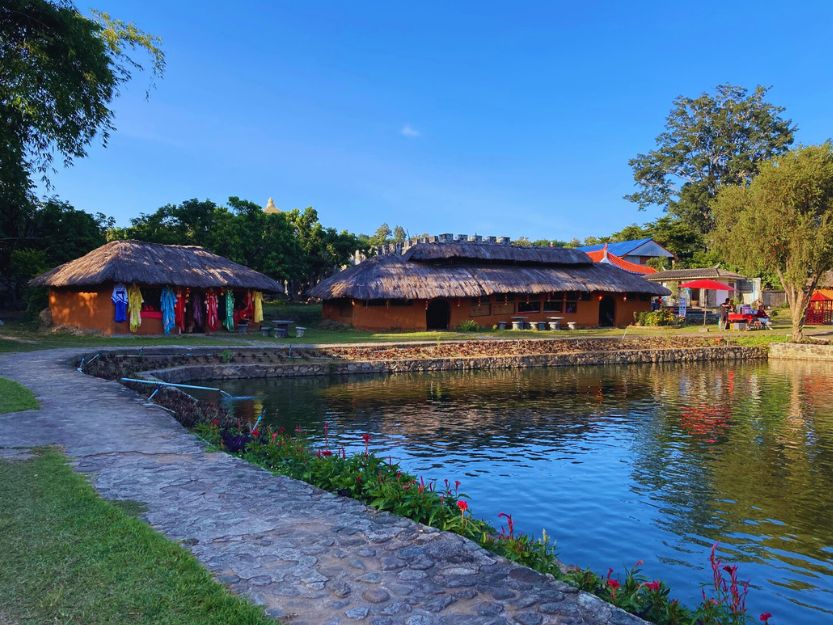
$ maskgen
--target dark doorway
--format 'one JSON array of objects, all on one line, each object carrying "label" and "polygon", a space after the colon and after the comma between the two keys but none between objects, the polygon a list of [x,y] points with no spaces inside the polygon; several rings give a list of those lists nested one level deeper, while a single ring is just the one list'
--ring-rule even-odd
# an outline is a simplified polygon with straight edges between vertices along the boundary
[{"label": "dark doorway", "polygon": [[426,312],[426,326],[428,330],[447,330],[449,325],[450,317],[450,305],[448,300],[440,299],[436,299],[429,302]]},{"label": "dark doorway", "polygon": [[599,327],[610,327],[615,326],[615,301],[613,297],[609,295],[604,295],[599,302]]}]

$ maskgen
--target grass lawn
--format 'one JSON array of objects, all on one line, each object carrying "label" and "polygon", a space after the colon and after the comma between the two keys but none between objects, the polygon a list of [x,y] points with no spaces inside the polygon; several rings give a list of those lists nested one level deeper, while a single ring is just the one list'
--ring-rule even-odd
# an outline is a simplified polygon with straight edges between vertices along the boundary
[{"label": "grass lawn", "polygon": [[[316,304],[265,304],[264,309],[265,317],[292,319],[307,329],[303,338],[277,339],[256,334],[236,335],[220,332],[213,336],[195,335],[174,335],[167,337],[122,336],[118,337],[92,336],[44,332],[27,323],[10,321],[0,328],[0,352],[26,351],[62,347],[80,347],[121,346],[134,347],[168,345],[203,346],[224,346],[376,342],[465,340],[484,338],[549,338],[696,335],[704,332],[700,325],[692,325],[681,328],[632,327],[626,330],[614,328],[548,332],[506,330],[502,331],[485,330],[477,332],[432,331],[416,332],[372,332],[350,329],[329,329],[321,327],[321,306]],[[756,345],[786,340],[789,330],[789,316],[781,315],[774,320],[775,332],[718,332],[713,325],[708,327],[710,335],[722,334]]]},{"label": "grass lawn", "polygon": [[0,623],[82,625],[126,624],[183,625],[275,625],[261,610],[217,584],[192,555],[126,512],[129,506],[118,506],[100,499],[83,477],[73,472],[59,452],[45,449],[28,461],[0,461],[0,584]]},{"label": "grass lawn", "polygon": [[34,395],[25,387],[11,380],[0,377],[0,414],[38,408],[39,405]]}]

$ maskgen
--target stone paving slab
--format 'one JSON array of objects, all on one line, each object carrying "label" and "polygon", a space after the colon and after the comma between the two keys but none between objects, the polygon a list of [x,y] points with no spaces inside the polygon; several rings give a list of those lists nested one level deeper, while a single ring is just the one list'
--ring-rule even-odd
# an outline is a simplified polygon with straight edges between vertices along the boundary
[{"label": "stone paving slab", "polygon": [[645,622],[563,583],[491,554],[464,538],[368,508],[354,500],[327,493],[299,481],[275,475],[226,454],[209,451],[162,408],[146,402],[122,385],[78,373],[69,362],[84,351],[67,349],[0,356],[0,374],[29,386],[41,403],[41,409],[0,415],[0,457],[25,457],[26,448],[60,444],[77,470],[85,473],[104,498],[134,500],[146,505],[145,520],[158,531],[186,546],[225,585],[261,606],[288,625],[395,625],[634,625]]}]

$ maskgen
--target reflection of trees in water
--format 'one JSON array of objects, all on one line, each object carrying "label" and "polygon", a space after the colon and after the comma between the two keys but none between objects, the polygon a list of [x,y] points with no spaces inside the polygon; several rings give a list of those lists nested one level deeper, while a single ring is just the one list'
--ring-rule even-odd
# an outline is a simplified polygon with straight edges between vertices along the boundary
[{"label": "reflection of trees in water", "polygon": [[[747,547],[744,556],[755,557],[755,550],[783,549],[830,561],[830,554],[821,550],[833,542],[833,492],[833,366],[775,362],[768,365],[723,363],[689,366],[669,365],[511,370],[338,378],[313,378],[273,381],[244,381],[223,385],[233,393],[263,392],[268,418],[290,429],[300,423],[305,429],[321,433],[323,421],[332,421],[334,431],[375,432],[430,456],[442,444],[442,453],[478,454],[492,450],[549,457],[553,451],[576,449],[576,442],[598,433],[621,414],[629,417],[616,428],[631,428],[634,464],[630,472],[634,489],[656,502],[661,511],[658,524],[676,535],[732,543],[734,534],[761,536],[762,541]],[[239,406],[252,419],[257,410],[251,402]],[[796,535],[790,544],[784,543],[786,534]]]},{"label": "reflection of trees in water", "polygon": [[662,417],[654,425],[654,433],[642,432],[637,439],[637,458],[634,468],[635,482],[653,490],[665,513],[662,521],[676,534],[693,534],[732,544],[732,534],[757,535],[764,539],[755,545],[744,539],[746,556],[753,557],[763,550],[783,549],[830,562],[830,553],[822,550],[833,541],[830,519],[833,514],[833,496],[830,492],[833,471],[833,367],[816,367],[774,362],[769,365],[714,366],[658,371],[654,381],[655,394],[662,406]]},{"label": "reflection of trees in water", "polygon": [[538,446],[556,449],[596,429],[613,412],[622,412],[629,400],[649,397],[651,391],[633,375],[618,375],[622,372],[597,368],[571,368],[567,369],[510,370],[404,375],[343,380],[324,389],[322,393],[330,407],[346,414],[360,415],[363,422],[370,421],[379,432],[405,437],[409,443],[429,444],[440,439],[449,450]]}]

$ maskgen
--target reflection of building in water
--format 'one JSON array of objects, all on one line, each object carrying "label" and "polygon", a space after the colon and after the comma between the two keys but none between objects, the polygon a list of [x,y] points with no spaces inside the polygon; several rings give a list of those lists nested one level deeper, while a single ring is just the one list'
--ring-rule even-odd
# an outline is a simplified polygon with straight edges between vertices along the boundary
[{"label": "reflection of building in water", "polygon": [[[644,368],[614,369],[597,367],[555,369],[475,371],[432,374],[403,374],[345,379],[320,390],[330,406],[336,406],[352,414],[374,419],[374,426],[380,432],[413,440],[427,441],[453,430],[454,436],[449,436],[448,445],[514,446],[526,443],[525,438],[542,431],[559,432],[572,441],[607,419],[611,412],[622,411],[623,404],[649,399],[651,389],[644,383],[650,373]],[[558,437],[553,437],[552,444],[557,444]]]}]

